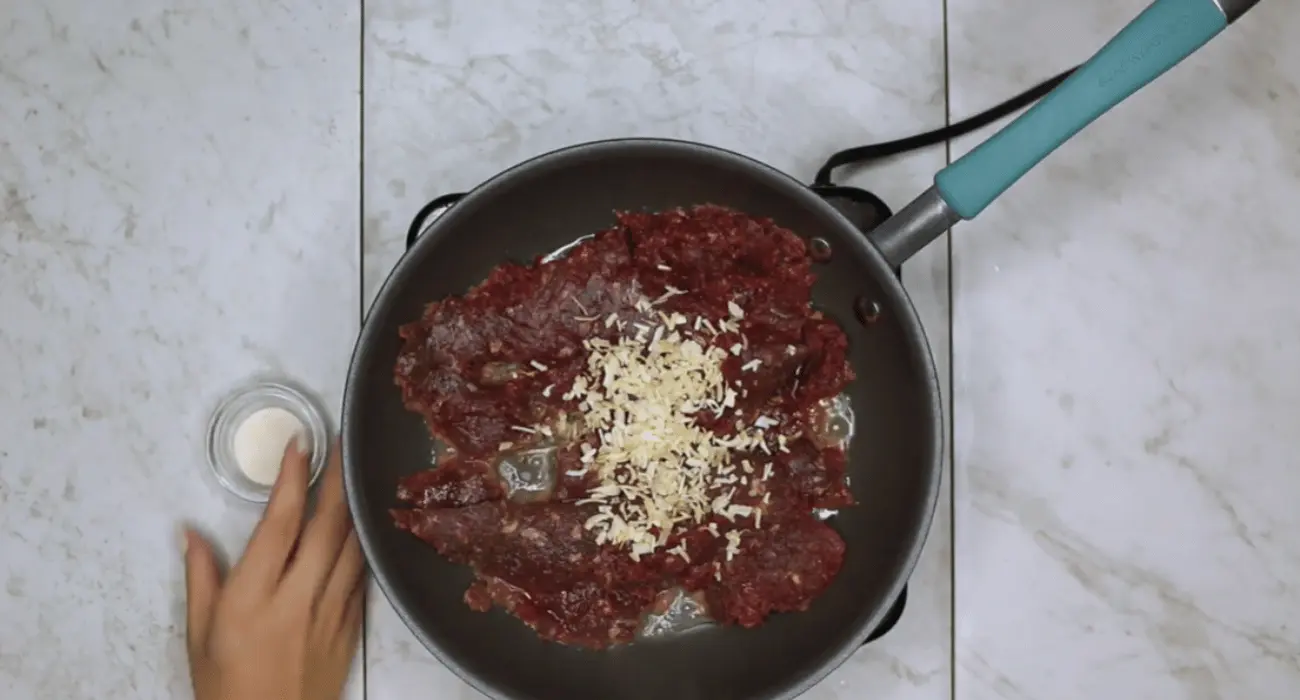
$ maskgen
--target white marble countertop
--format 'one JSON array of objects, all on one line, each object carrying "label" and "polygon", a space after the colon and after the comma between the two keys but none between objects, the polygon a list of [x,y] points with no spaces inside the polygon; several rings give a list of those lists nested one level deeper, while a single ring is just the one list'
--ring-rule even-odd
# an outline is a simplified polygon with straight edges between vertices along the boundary
[{"label": "white marble countertop", "polygon": [[[362,308],[398,256],[408,218],[432,195],[466,189],[519,160],[566,144],[606,137],[650,134],[704,141],[747,153],[807,180],[832,150],[912,134],[979,111],[1084,58],[1145,4],[1144,0],[795,0],[500,2],[389,0],[283,3],[266,0],[50,0],[0,6],[0,673],[0,698],[186,698],[178,522],[196,522],[236,554],[257,516],[206,479],[200,442],[208,411],[223,392],[256,373],[282,372],[316,390],[335,411]],[[1300,6],[1269,0],[1206,50],[1080,135],[981,216],[906,265],[904,277],[930,331],[953,416],[953,466],[903,621],[807,695],[814,700],[1081,700],[1097,698],[1294,698],[1300,683],[1300,464],[1291,455],[1300,413],[1300,308],[1292,302],[1300,251],[1290,197],[1300,189]],[[348,698],[479,697],[425,652],[376,593]],[[869,187],[897,207],[925,188],[934,172],[977,141],[971,137],[856,174],[845,183]]]}]

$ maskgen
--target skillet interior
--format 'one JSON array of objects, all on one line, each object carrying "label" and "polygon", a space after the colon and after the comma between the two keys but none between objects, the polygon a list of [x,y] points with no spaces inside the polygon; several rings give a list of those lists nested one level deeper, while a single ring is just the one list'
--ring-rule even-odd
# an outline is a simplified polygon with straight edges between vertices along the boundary
[{"label": "skillet interior", "polygon": [[[439,219],[391,273],[369,314],[349,374],[343,416],[345,471],[350,505],[374,576],[417,637],[465,679],[493,697],[566,700],[786,698],[805,690],[850,655],[880,620],[910,574],[932,516],[939,481],[940,409],[934,369],[915,313],[881,257],[847,221],[798,182],[752,160],[698,144],[659,140],[620,140],[575,146],[526,162],[485,184]],[[848,544],[847,562],[830,589],[805,613],[773,616],[758,630],[714,628],[604,652],[586,652],[540,641],[527,627],[503,612],[474,613],[461,602],[471,573],[442,559],[433,549],[393,527],[388,513],[399,478],[428,467],[431,441],[421,419],[403,408],[391,372],[398,348],[397,326],[417,318],[427,301],[466,291],[503,260],[527,261],[611,224],[614,209],[654,209],[711,202],[766,216],[804,236],[825,238],[834,249],[830,262],[816,265],[815,304],[839,322],[850,338],[851,361],[859,378],[849,387],[856,418],[849,470],[858,504],[830,521]],[[878,301],[884,310],[877,322],[865,325],[856,320],[852,305],[859,296]]]}]

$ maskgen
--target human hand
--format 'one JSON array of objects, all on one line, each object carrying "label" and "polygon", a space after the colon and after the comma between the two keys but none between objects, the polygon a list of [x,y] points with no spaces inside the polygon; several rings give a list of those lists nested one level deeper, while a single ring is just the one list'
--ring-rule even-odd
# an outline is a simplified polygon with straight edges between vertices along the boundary
[{"label": "human hand", "polygon": [[264,514],[242,556],[222,584],[211,546],[192,529],[184,532],[187,591],[188,652],[195,700],[338,700],[358,644],[362,618],[364,561],[344,496],[338,445],[334,447],[324,476],[316,512],[304,528],[309,472],[308,459],[291,440],[282,459],[282,467]]}]

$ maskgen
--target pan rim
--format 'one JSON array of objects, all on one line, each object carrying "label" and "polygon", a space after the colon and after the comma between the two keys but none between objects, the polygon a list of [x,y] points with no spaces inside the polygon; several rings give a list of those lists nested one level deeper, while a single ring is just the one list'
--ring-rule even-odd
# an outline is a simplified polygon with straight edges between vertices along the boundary
[{"label": "pan rim", "polygon": [[943,477],[943,458],[946,446],[941,389],[932,350],[910,295],[876,247],[847,218],[797,179],[767,164],[734,151],[694,141],[647,137],[628,137],[584,142],[554,149],[522,161],[492,176],[468,192],[458,203],[432,222],[392,267],[369,305],[350,358],[341,409],[340,428],[344,488],[350,512],[372,578],[405,626],[436,659],[473,688],[493,700],[518,700],[503,693],[485,678],[461,666],[416,624],[411,610],[402,603],[389,574],[376,565],[379,533],[365,519],[358,517],[363,507],[359,493],[360,467],[348,446],[357,443],[356,388],[362,380],[361,356],[377,342],[382,329],[370,319],[395,293],[397,283],[409,274],[433,246],[475,202],[486,200],[516,175],[552,162],[638,147],[655,150],[669,149],[724,161],[741,166],[782,189],[804,205],[821,210],[855,235],[849,238],[861,245],[885,294],[902,314],[899,320],[908,344],[925,362],[919,369],[926,396],[931,449],[919,525],[914,528],[899,570],[885,600],[861,624],[849,642],[794,681],[774,690],[767,700],[792,700],[812,688],[841,666],[864,644],[913,576],[933,524]]}]

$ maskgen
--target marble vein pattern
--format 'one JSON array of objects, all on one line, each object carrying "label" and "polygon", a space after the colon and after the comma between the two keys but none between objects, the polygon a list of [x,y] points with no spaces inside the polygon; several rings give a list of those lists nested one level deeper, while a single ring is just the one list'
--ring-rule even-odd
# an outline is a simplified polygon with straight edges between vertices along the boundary
[{"label": "marble vein pattern", "polygon": [[[1300,46],[1300,5],[1265,1],[1209,47],[1080,134],[981,216],[953,232],[955,459],[955,689],[959,700],[1015,700],[1295,698],[1300,685],[1300,516],[1295,426],[1300,418],[1300,381],[1295,350],[1300,340],[1300,309],[1294,303],[1300,243],[1293,221],[1300,180]],[[949,0],[951,110],[962,117],[1086,58],[1145,5],[1146,1]],[[954,156],[974,146],[978,137],[957,143]]]},{"label": "marble vein pattern", "polygon": [[[0,698],[171,698],[190,695],[183,640],[183,582],[177,525],[186,520],[206,529],[229,556],[237,555],[260,512],[233,501],[206,474],[202,446],[207,414],[223,393],[254,374],[286,374],[321,395],[334,417],[359,316],[359,6],[340,2],[48,0],[0,5],[0,410]],[[362,697],[359,674],[347,697]]]}]

